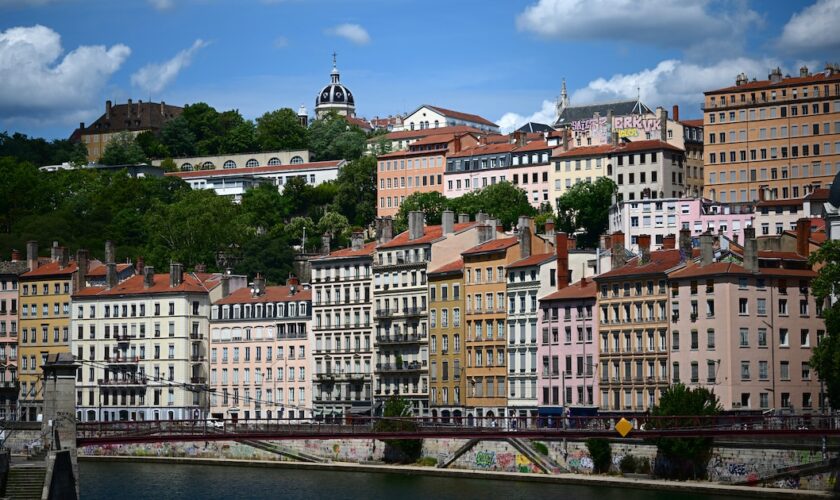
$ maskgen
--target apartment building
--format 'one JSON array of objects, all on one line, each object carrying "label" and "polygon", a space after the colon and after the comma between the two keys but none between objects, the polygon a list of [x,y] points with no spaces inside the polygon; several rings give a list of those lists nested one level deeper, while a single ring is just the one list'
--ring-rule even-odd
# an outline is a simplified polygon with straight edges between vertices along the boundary
[{"label": "apartment building", "polygon": [[[625,262],[626,253],[613,251],[611,270],[593,278],[598,286],[599,328],[599,343],[600,405],[603,410],[621,411],[625,410],[646,411],[656,403],[662,392],[669,384],[667,373],[668,354],[667,347],[668,316],[667,311],[667,273],[680,263],[681,254],[692,250],[684,247],[685,241],[681,237],[681,249],[667,248],[657,251],[650,251],[650,235],[640,235],[638,239],[639,255]],[[612,234],[613,249],[624,247],[623,234]]]},{"label": "apartment building", "polygon": [[[116,277],[116,265],[111,262],[105,265],[114,268],[106,286],[87,286],[74,291],[72,324],[73,334],[71,349],[81,366],[77,383],[76,404],[78,421],[204,419],[209,411],[208,360],[209,321],[212,302],[221,298],[225,290],[244,285],[244,281],[218,274],[184,273],[182,264],[172,263],[168,274],[156,274],[153,267],[145,266],[140,273],[118,283]],[[82,256],[79,266],[83,271],[86,267]]]},{"label": "apartment building", "polygon": [[376,241],[364,243],[362,232],[354,232],[351,237],[351,246],[311,260],[313,288],[313,321],[314,347],[312,351],[314,367],[313,409],[315,416],[330,420],[334,418],[338,419],[355,414],[372,414],[374,405],[373,392],[374,335],[373,330],[373,280],[372,265]]},{"label": "apartment building", "polygon": [[458,259],[428,272],[429,292],[429,325],[430,335],[429,350],[430,372],[430,398],[431,416],[445,422],[463,417],[464,411],[464,397],[466,393],[466,379],[464,375],[465,359],[464,339],[465,323],[462,316],[465,310],[465,302],[463,272],[463,259]]},{"label": "apartment building", "polygon": [[808,218],[816,220],[821,220],[825,214],[825,203],[829,201],[829,189],[816,189],[801,198],[777,199],[768,199],[767,194],[767,188],[759,189],[759,201],[755,204],[755,217],[754,226],[756,230],[756,234],[762,236],[782,234],[786,231],[795,229],[798,221],[803,218]]},{"label": "apartment building", "polygon": [[17,420],[17,404],[19,392],[18,373],[18,343],[19,279],[20,275],[27,271],[27,262],[21,259],[19,251],[12,251],[11,261],[0,261],[0,420]]},{"label": "apartment building", "polygon": [[[289,419],[308,418],[312,416],[311,315],[311,291],[308,285],[302,285],[294,276],[288,279],[285,286],[266,286],[264,278],[257,275],[249,288],[243,287],[214,302],[211,308],[209,354],[210,413],[213,418],[246,419]],[[194,382],[204,383],[208,381],[199,379]]]},{"label": "apartment building", "polygon": [[780,409],[792,412],[806,412],[822,409],[818,377],[810,365],[813,349],[825,335],[825,323],[821,316],[821,305],[815,301],[810,285],[816,274],[807,263],[809,228],[803,223],[797,236],[805,254],[794,252],[773,252],[759,250],[754,228],[746,228],[743,250],[739,254],[728,254],[714,248],[712,234],[700,235],[700,258],[688,261],[678,269],[669,273],[671,310],[670,351],[672,381],[692,387],[704,387],[713,391],[725,410],[759,410]]},{"label": "apartment building", "polygon": [[766,80],[750,81],[744,73],[737,76],[734,86],[704,92],[705,172],[705,196],[721,202],[747,202],[759,200],[759,189],[766,188],[770,199],[800,198],[817,188],[829,186],[840,162],[840,67],[828,64],[822,72],[812,74],[804,65],[797,76],[783,76],[779,68],[773,69]]}]

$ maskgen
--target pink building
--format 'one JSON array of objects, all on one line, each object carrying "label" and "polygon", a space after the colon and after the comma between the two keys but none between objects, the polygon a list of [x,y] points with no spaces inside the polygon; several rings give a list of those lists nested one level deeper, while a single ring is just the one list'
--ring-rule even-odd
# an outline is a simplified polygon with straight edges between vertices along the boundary
[{"label": "pink building", "polygon": [[820,406],[820,389],[817,375],[810,365],[813,348],[825,334],[825,325],[818,305],[809,289],[816,274],[807,263],[807,256],[794,252],[759,251],[753,228],[747,228],[742,255],[723,253],[716,259],[712,234],[700,235],[700,258],[684,262],[669,273],[670,289],[670,355],[672,382],[705,387],[715,392],[725,410],[756,410],[779,409],[798,412],[816,411]]},{"label": "pink building", "polygon": [[715,234],[721,234],[734,241],[743,242],[744,229],[754,224],[755,215],[754,206],[749,204],[723,203],[701,198],[688,200],[684,199],[677,201],[677,216],[679,223],[679,229],[690,229],[692,236],[697,237],[701,233],[709,231]]},{"label": "pink building", "polygon": [[557,291],[540,299],[540,336],[537,349],[538,368],[538,414],[542,416],[559,415],[563,409],[594,405],[597,392],[597,381],[595,372],[598,362],[598,346],[596,342],[598,326],[596,302],[597,286],[591,279],[584,278],[569,286],[568,252],[565,233],[558,233],[556,238],[557,260]]},{"label": "pink building", "polygon": [[311,291],[308,285],[301,285],[296,278],[290,278],[285,286],[266,287],[263,279],[258,276],[250,288],[242,288],[214,303],[211,320],[210,359],[211,415],[215,418],[308,418],[312,416],[312,368],[307,355],[310,351]]},{"label": "pink building", "polygon": [[15,409],[17,402],[17,361],[18,307],[18,276],[27,270],[27,264],[25,260],[21,260],[18,252],[13,252],[11,261],[0,262],[0,420],[10,419],[14,420],[16,415]]}]

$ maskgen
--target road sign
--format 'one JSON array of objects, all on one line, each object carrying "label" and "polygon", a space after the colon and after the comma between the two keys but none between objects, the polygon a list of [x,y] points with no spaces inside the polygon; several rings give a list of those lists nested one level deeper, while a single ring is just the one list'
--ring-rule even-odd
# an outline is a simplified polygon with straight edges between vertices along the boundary
[{"label": "road sign", "polygon": [[625,418],[621,418],[616,424],[614,428],[622,437],[626,437],[630,432],[633,428],[633,425],[627,420]]}]

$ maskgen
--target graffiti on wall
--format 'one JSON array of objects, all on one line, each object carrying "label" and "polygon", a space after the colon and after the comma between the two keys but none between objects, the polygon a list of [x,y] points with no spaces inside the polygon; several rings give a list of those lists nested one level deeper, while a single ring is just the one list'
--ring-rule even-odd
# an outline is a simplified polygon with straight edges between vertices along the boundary
[{"label": "graffiti on wall", "polygon": [[638,137],[644,134],[657,132],[661,132],[661,121],[656,118],[646,117],[642,115],[623,115],[614,117],[611,124],[608,122],[607,117],[594,117],[590,119],[573,121],[570,125],[574,133],[589,133],[590,137],[600,142],[605,142],[611,131],[617,131],[619,138],[627,138]]}]

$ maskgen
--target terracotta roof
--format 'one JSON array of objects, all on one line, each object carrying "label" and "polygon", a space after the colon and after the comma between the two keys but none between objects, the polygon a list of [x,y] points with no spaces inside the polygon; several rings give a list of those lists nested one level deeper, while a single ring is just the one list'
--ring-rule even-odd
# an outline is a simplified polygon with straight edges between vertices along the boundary
[{"label": "terracotta roof", "polygon": [[621,142],[613,149],[612,153],[640,151],[665,149],[679,152],[683,152],[683,149],[679,148],[661,140],[639,140],[641,141]]},{"label": "terracotta roof", "polygon": [[461,150],[459,153],[455,153],[448,155],[448,158],[468,157],[493,154],[510,152],[517,148],[515,145],[507,142],[503,143],[495,143],[479,145],[471,148]]},{"label": "terracotta roof", "polygon": [[87,287],[74,293],[73,297],[88,297],[155,294],[162,293],[206,293],[219,284],[218,275],[203,273],[199,274],[193,273],[184,273],[182,283],[176,287],[169,287],[170,274],[154,274],[154,284],[148,288],[144,288],[144,275],[135,275],[120,283],[116,287],[109,289],[102,287]]},{"label": "terracotta roof", "polygon": [[556,259],[555,253],[544,253],[540,254],[535,254],[523,259],[521,259],[512,263],[507,266],[508,269],[536,266]]},{"label": "terracotta roof", "polygon": [[637,257],[630,260],[624,266],[599,275],[594,279],[607,279],[617,277],[632,276],[646,274],[653,274],[662,273],[675,266],[680,263],[680,251],[676,249],[654,251],[650,253],[650,262],[639,266],[639,258]]},{"label": "terracotta roof", "polygon": [[22,277],[26,278],[44,276],[52,276],[67,275],[71,274],[77,270],[76,262],[71,260],[62,270],[60,267],[59,262],[53,261],[39,265],[39,267],[33,271],[29,271],[21,275]]},{"label": "terracotta roof", "polygon": [[[88,277],[102,277],[106,276],[107,266],[101,265],[93,269],[89,270],[87,274]],[[132,264],[123,263],[121,264],[117,264],[117,273],[120,273],[128,268],[132,267]]]},{"label": "terracotta roof", "polygon": [[334,251],[327,255],[313,259],[316,260],[320,260],[357,257],[372,256],[376,248],[376,242],[372,241],[363,245],[361,249],[357,250],[354,250],[350,247]]},{"label": "terracotta roof", "polygon": [[805,199],[814,200],[827,201],[829,198],[829,189],[824,188],[816,189],[804,197]]},{"label": "terracotta roof", "polygon": [[490,240],[480,245],[471,248],[463,252],[462,251],[462,256],[471,256],[494,252],[507,249],[517,244],[519,239],[515,237],[510,237]]},{"label": "terracotta roof", "polygon": [[448,153],[448,149],[444,148],[445,149],[419,150],[400,150],[385,154],[377,155],[377,160],[381,160],[395,158],[400,158],[432,156],[446,155]]},{"label": "terracotta roof", "polygon": [[369,139],[368,142],[377,142],[383,139],[393,141],[408,139],[417,139],[433,135],[472,132],[484,135],[486,132],[474,127],[461,125],[457,126],[412,130],[404,130],[393,132],[380,136]]},{"label": "terracotta roof", "polygon": [[492,144],[511,143],[512,139],[511,135],[492,134],[485,137],[485,144]]},{"label": "terracotta roof", "polygon": [[286,302],[301,301],[310,301],[312,293],[310,289],[304,289],[301,285],[295,286],[296,292],[292,295],[291,286],[267,286],[264,294],[257,296],[253,296],[249,287],[243,287],[233,292],[226,297],[214,302],[214,305],[249,303]]},{"label": "terracotta roof", "polygon": [[362,119],[356,117],[348,116],[343,117],[349,124],[354,125],[364,130],[372,130],[372,127],[370,123]]},{"label": "terracotta roof", "polygon": [[428,277],[429,276],[440,274],[445,274],[449,273],[462,272],[464,264],[462,259],[459,258],[434,270],[427,273]]},{"label": "terracotta roof", "polygon": [[[409,232],[405,231],[399,234],[389,241],[378,246],[379,249],[400,247],[401,246],[409,246],[430,243],[442,237],[442,225],[433,225],[431,226],[424,226],[424,233],[422,237],[413,240],[409,240]],[[469,228],[477,224],[476,222],[469,222],[465,223],[458,223],[454,224],[454,232],[459,232]]]},{"label": "terracotta roof", "polygon": [[478,115],[460,112],[436,106],[426,105],[424,106],[436,111],[445,116],[466,121],[469,121],[494,127],[498,127],[497,124]]},{"label": "terracotta roof", "polygon": [[162,103],[144,102],[134,102],[130,104],[115,104],[111,106],[110,113],[104,113],[90,125],[84,128],[77,128],[71,135],[70,140],[78,140],[81,135],[88,134],[113,133],[123,131],[152,130],[160,130],[167,121],[182,114],[183,108]]},{"label": "terracotta roof", "polygon": [[543,139],[539,140],[535,140],[515,149],[515,152],[521,152],[541,150],[553,148],[550,146],[548,146],[547,141]]},{"label": "terracotta roof", "polygon": [[606,144],[605,145],[591,146],[577,147],[564,151],[562,147],[555,148],[552,153],[552,158],[564,158],[590,156],[602,156],[607,154],[614,148],[610,145]]},{"label": "terracotta roof", "polygon": [[540,301],[551,301],[577,299],[595,299],[597,295],[597,284],[591,279],[585,279],[556,291],[540,299]]},{"label": "terracotta roof", "polygon": [[829,81],[840,81],[840,74],[834,74],[828,77],[823,73],[818,73],[809,76],[784,78],[778,82],[774,83],[769,80],[762,80],[745,83],[739,86],[732,86],[704,92],[704,95],[733,92],[738,92],[746,90],[771,89],[817,83],[825,83]]},{"label": "terracotta roof", "polygon": [[807,258],[802,256],[795,252],[772,251],[764,250],[759,250],[758,255],[759,259],[787,260],[807,261]]},{"label": "terracotta roof", "polygon": [[680,120],[679,123],[680,123],[687,126],[694,127],[702,127],[704,126],[704,122],[702,118],[700,119]]},{"label": "terracotta roof", "polygon": [[164,175],[183,178],[235,176],[259,174],[264,174],[278,172],[325,169],[340,167],[346,160],[331,160],[325,161],[284,165],[252,167],[247,167],[227,169],[204,170],[181,172],[169,172]]},{"label": "terracotta roof", "polygon": [[[732,262],[715,262],[708,265],[704,266],[698,264],[690,265],[669,274],[669,279],[683,279],[726,274],[745,275],[752,275],[753,273],[747,271],[742,265]],[[759,268],[759,274],[766,276],[782,276],[810,278],[815,277],[816,273],[810,269],[763,268]]]},{"label": "terracotta roof", "polygon": [[785,207],[798,206],[802,206],[805,198],[797,198],[793,199],[787,199],[765,200],[758,201],[755,206],[762,207],[774,207],[778,206]]}]

